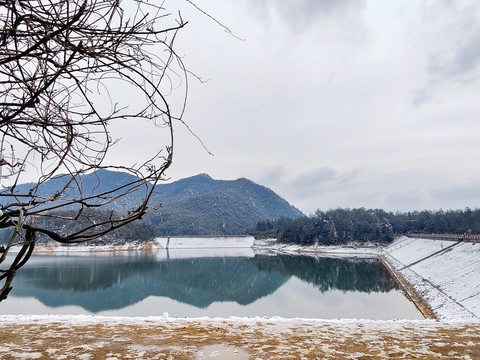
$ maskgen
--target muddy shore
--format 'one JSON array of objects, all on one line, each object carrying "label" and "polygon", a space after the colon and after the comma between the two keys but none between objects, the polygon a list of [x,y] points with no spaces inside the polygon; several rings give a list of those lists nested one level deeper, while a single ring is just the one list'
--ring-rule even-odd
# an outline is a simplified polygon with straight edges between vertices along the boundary
[{"label": "muddy shore", "polygon": [[3,319],[0,323],[0,359],[173,359],[266,359],[443,359],[480,359],[480,323],[464,322],[439,322],[430,320],[410,321],[405,320],[393,321],[278,319],[255,319],[251,318],[229,319],[118,319],[94,317],[57,317],[53,316],[21,319]]}]

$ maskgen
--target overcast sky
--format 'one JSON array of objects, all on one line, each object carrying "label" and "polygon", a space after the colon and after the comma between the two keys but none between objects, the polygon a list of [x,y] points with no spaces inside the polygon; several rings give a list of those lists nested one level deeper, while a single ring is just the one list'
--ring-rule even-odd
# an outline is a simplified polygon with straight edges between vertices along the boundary
[{"label": "overcast sky", "polygon": [[210,81],[203,83],[192,81],[185,120],[214,155],[210,156],[186,129],[177,129],[176,156],[168,174],[174,180],[206,172],[216,179],[233,179],[245,177],[270,188],[305,213],[339,207],[383,208],[388,210],[459,209],[480,205],[480,65],[480,2],[448,0],[235,0],[195,0],[196,4],[230,29],[239,40],[225,31],[214,21],[198,12],[187,2],[182,3],[182,17],[190,22],[179,36],[177,49],[192,72]]}]

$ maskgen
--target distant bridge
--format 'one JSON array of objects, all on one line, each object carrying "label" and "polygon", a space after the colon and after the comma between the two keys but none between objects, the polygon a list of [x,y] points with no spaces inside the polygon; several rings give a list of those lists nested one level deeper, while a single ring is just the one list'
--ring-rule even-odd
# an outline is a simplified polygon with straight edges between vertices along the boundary
[{"label": "distant bridge", "polygon": [[406,236],[413,238],[417,238],[437,240],[461,241],[477,243],[480,243],[480,234],[470,234],[466,233],[462,234],[437,234],[415,233],[407,233]]}]

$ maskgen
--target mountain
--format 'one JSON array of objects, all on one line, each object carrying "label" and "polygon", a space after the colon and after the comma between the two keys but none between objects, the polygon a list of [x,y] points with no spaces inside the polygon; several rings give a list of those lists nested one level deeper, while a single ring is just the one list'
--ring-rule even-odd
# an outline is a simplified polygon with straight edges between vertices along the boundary
[{"label": "mountain", "polygon": [[158,186],[160,193],[152,202],[161,201],[163,204],[161,208],[150,213],[145,217],[158,227],[158,235],[228,235],[243,234],[260,220],[287,217],[297,218],[304,215],[300,211],[292,206],[285,200],[266,187],[257,184],[245,178],[230,181],[224,180],[215,180],[205,174],[201,174],[169,184],[163,184]]},{"label": "mountain", "polygon": [[[143,221],[149,226],[154,226],[157,235],[236,235],[243,234],[261,220],[285,217],[297,218],[303,216],[301,212],[268,188],[244,178],[233,180],[215,180],[206,174],[201,174],[170,183],[157,185],[151,200],[151,209],[144,217]],[[85,195],[89,195],[101,192],[135,180],[134,176],[125,173],[105,170],[100,170],[93,173],[81,176],[82,191]],[[108,209],[123,212],[129,211],[140,201],[145,189],[140,190],[112,203]],[[40,187],[38,192],[45,195],[54,194],[65,186],[68,177],[59,176],[47,182]],[[16,191],[26,193],[31,188],[32,184],[17,185]],[[70,195],[76,194],[72,188]]]},{"label": "mountain", "polygon": [[[82,193],[83,197],[88,197],[96,194],[100,194],[119,187],[126,184],[132,183],[138,178],[133,175],[126,173],[101,169],[92,173],[76,177],[75,181],[71,181],[71,175],[60,175],[56,176],[42,184],[35,190],[34,194],[39,197],[48,197],[58,193],[63,193],[63,198],[72,199],[78,197]],[[102,207],[102,209],[124,211],[129,211],[138,203],[140,199],[145,193],[145,188],[140,188],[137,192],[127,195],[114,202],[109,206]],[[23,194],[29,194],[35,187],[38,183],[26,183],[15,186],[14,195]],[[0,204],[8,203],[11,198],[15,204],[17,200],[10,194],[10,188],[0,189]],[[63,207],[62,210],[75,209],[76,205]],[[121,190],[109,194],[112,196],[123,193]],[[56,201],[61,204],[62,199]]]},{"label": "mountain", "polygon": [[210,192],[229,183],[229,181],[223,180],[215,180],[206,174],[201,174],[186,178],[170,183],[157,185],[159,192],[155,198],[154,196],[154,201],[160,201],[164,203],[168,203],[182,200]]}]

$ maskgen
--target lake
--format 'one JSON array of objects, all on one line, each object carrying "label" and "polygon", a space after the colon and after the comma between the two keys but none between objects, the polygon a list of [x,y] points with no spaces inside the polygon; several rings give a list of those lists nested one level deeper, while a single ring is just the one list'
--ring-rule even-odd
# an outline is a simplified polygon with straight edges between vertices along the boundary
[{"label": "lake", "polygon": [[195,256],[177,250],[174,254],[162,252],[130,252],[40,255],[36,253],[18,273],[13,283],[13,290],[8,299],[0,304],[0,311],[4,314],[86,314],[132,316],[155,316],[167,313],[172,317],[228,316],[270,316],[315,318],[422,319],[422,315],[410,301],[406,299],[388,272],[378,259],[356,259],[279,255],[258,255],[240,256],[236,253],[213,256],[196,252]]}]

